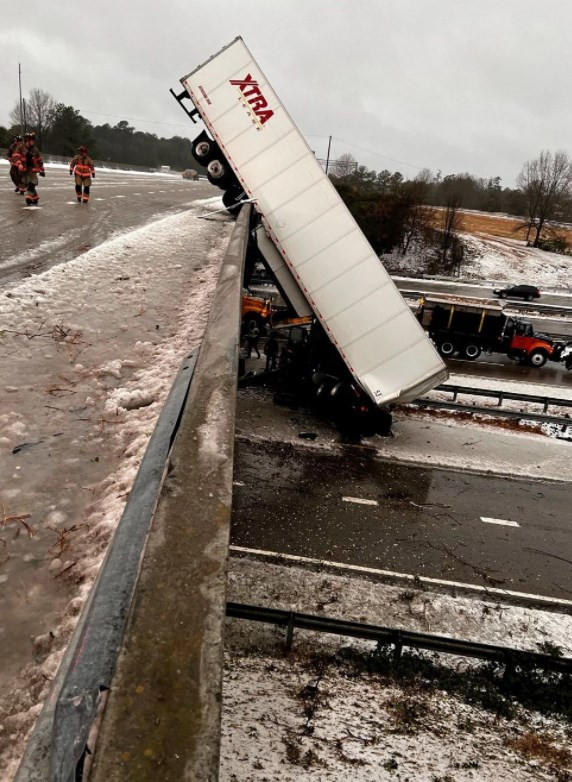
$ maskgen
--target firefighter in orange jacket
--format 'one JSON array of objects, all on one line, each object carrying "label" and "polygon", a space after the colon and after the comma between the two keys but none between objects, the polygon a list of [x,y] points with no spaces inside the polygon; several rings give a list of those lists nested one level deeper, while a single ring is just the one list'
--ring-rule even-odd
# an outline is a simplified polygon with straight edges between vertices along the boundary
[{"label": "firefighter in orange jacket", "polygon": [[89,156],[87,147],[81,146],[77,154],[70,163],[70,176],[75,173],[75,189],[78,202],[88,203],[92,178],[95,178],[95,171],[93,161]]},{"label": "firefighter in orange jacket", "polygon": [[9,147],[7,156],[10,163],[10,176],[15,187],[15,192],[23,195],[23,191],[20,188],[20,172],[17,163],[13,160],[15,152],[19,155],[25,150],[21,134],[14,137],[12,144]]},{"label": "firefighter in orange jacket", "polygon": [[38,149],[35,144],[35,133],[27,133],[25,136],[24,144],[16,148],[12,155],[12,161],[17,166],[21,176],[20,175],[19,191],[26,194],[26,202],[28,206],[37,206],[39,198],[36,188],[38,184],[38,176],[45,177],[43,161]]}]

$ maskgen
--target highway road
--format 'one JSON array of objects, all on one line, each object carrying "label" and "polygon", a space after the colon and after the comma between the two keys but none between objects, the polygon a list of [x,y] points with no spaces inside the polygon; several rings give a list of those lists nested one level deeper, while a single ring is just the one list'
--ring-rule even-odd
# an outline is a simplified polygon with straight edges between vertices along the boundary
[{"label": "highway road", "polygon": [[40,208],[26,208],[23,198],[14,192],[9,176],[8,166],[1,165],[0,170],[0,230],[2,237],[0,248],[0,284],[6,284],[40,272],[57,263],[66,262],[117,234],[136,228],[154,220],[183,211],[193,201],[220,195],[220,191],[205,181],[192,182],[175,175],[153,175],[115,171],[111,172],[97,171],[88,205],[78,204],[75,198],[74,180],[65,169],[47,167],[45,179],[39,179]]},{"label": "highway road", "polygon": [[[493,288],[504,287],[500,283],[490,287],[467,283],[459,283],[447,280],[432,280],[421,278],[410,278],[408,279],[394,279],[396,286],[403,291],[412,291],[435,295],[439,293],[450,295],[497,299],[493,293]],[[572,308],[572,290],[568,295],[553,293],[542,293],[542,286],[539,286],[541,290],[541,298],[530,304],[532,308],[534,304],[560,306],[567,308]],[[523,301],[519,299],[511,299],[507,302],[520,306]],[[537,281],[531,280],[529,284],[538,285]]]},{"label": "highway road", "polygon": [[235,483],[231,540],[233,545],[447,580],[566,599],[572,599],[572,540],[570,536],[569,484],[524,480],[383,462],[365,449],[347,448],[334,453],[279,443],[237,442],[234,477]]}]

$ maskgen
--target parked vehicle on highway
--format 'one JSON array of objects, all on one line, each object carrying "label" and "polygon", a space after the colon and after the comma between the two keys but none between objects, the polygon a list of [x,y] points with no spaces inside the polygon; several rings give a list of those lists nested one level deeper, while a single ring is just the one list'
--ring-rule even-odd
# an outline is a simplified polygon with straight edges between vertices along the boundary
[{"label": "parked vehicle on highway", "polygon": [[199,177],[197,171],[193,169],[187,169],[183,171],[182,176],[183,179],[195,181],[199,179]]},{"label": "parked vehicle on highway", "polygon": [[496,289],[492,292],[501,299],[512,298],[520,298],[527,301],[531,301],[534,299],[540,298],[541,294],[537,287],[528,285],[516,285],[500,289]]},{"label": "parked vehicle on highway", "polygon": [[491,353],[501,353],[534,367],[541,367],[549,360],[560,361],[564,345],[556,342],[544,335],[535,335],[532,325],[528,322],[506,315],[500,303],[475,299],[444,299],[432,297],[422,299],[417,314],[422,325],[428,332],[443,357],[450,357],[457,355],[467,360],[476,360],[484,350]]},{"label": "parked vehicle on highway", "polygon": [[[295,366],[301,368],[300,356],[309,363],[302,374],[306,376],[320,363],[319,354],[333,353],[336,359],[328,362],[328,378],[315,388],[353,411],[356,404],[371,412],[370,423],[379,415],[379,429],[387,429],[387,411],[380,412],[386,405],[411,400],[446,380],[448,374],[445,366],[330,181],[240,37],[181,80],[185,91],[175,96],[194,122],[199,117],[207,128],[192,141],[193,154],[198,163],[206,167],[209,181],[224,190],[223,203],[234,214],[246,200],[252,202],[255,215],[252,248],[258,252],[296,316],[311,317],[318,338],[313,349],[297,350]],[[183,101],[190,98],[195,108],[189,113]]]}]

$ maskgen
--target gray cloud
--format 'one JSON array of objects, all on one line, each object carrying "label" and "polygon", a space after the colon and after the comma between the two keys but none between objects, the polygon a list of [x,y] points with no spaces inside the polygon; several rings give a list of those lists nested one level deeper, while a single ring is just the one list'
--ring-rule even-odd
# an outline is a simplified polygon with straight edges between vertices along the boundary
[{"label": "gray cloud", "polygon": [[[141,0],[48,3],[29,0],[24,9],[14,5],[2,11],[0,101],[0,124],[6,124],[17,95],[17,63],[22,61],[24,92],[37,85],[59,100],[77,107],[95,124],[131,118],[136,128],[164,135],[193,135],[193,128],[167,91],[171,85],[236,36],[241,34],[317,155],[325,157],[328,135],[332,134],[334,154],[349,152],[371,169],[398,168],[411,176],[419,165],[447,173],[467,171],[479,176],[500,175],[511,185],[523,162],[545,148],[571,150],[572,108],[568,99],[572,57],[569,35],[572,28],[572,4],[567,0],[412,0],[215,0],[164,0],[160,3]],[[393,163],[382,156],[410,162],[411,168]]]}]

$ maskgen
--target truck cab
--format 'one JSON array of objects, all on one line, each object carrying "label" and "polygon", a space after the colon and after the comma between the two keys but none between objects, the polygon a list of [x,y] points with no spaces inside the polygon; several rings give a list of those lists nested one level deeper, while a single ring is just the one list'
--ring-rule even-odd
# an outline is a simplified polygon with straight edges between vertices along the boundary
[{"label": "truck cab", "polygon": [[504,331],[503,338],[506,343],[507,356],[518,359],[535,367],[542,367],[548,359],[553,358],[554,350],[554,342],[548,338],[540,335],[535,335],[533,328],[529,322],[508,318]]}]

